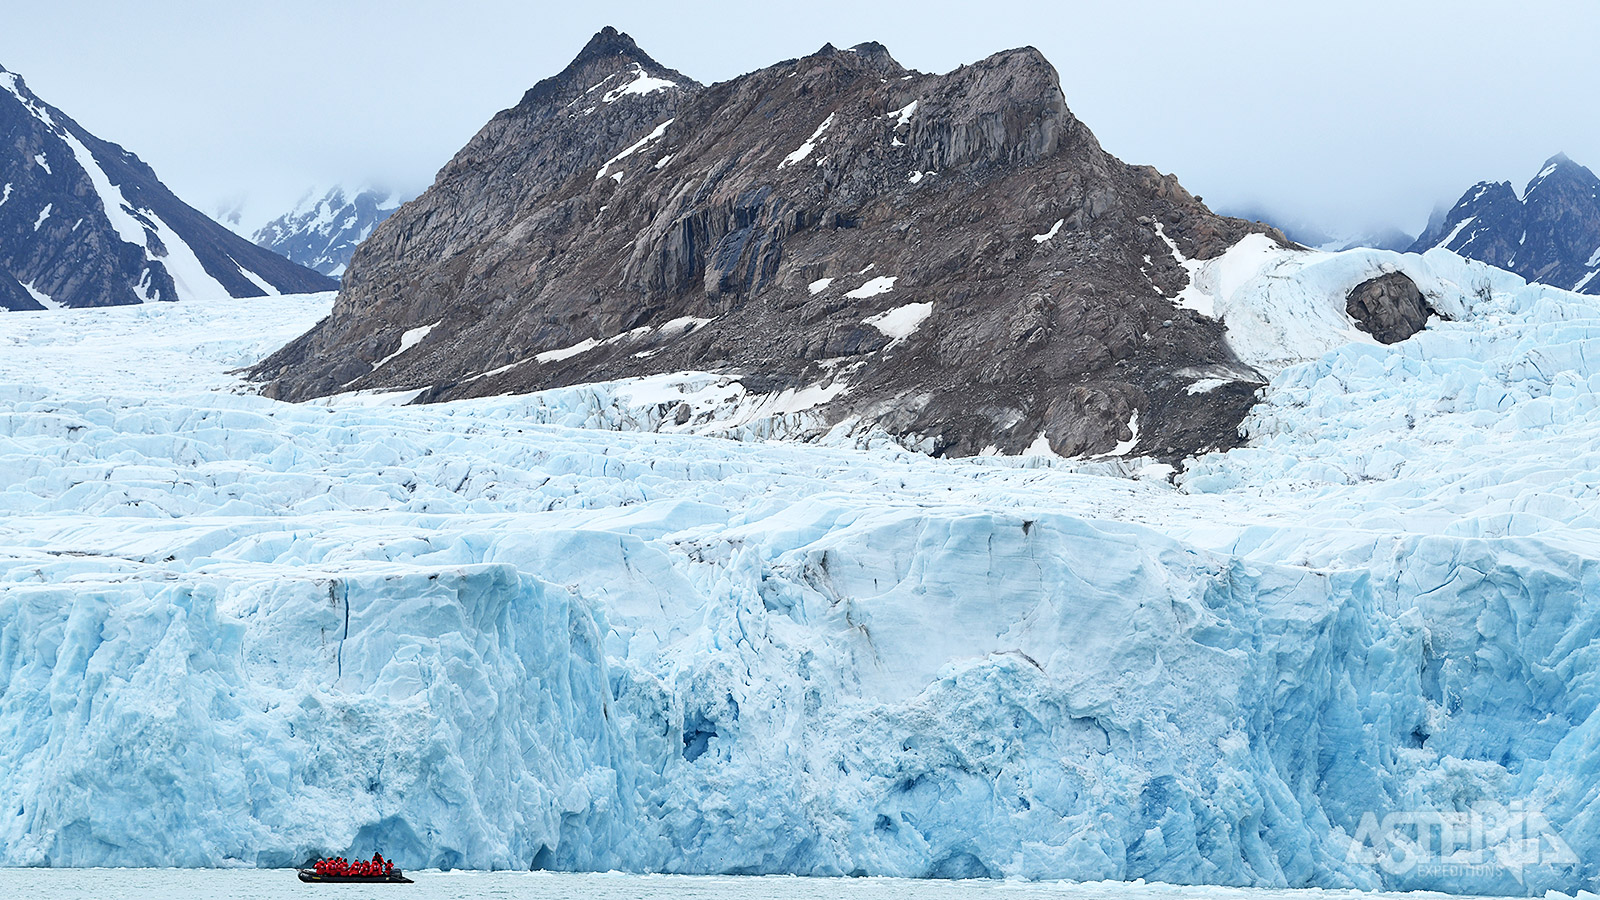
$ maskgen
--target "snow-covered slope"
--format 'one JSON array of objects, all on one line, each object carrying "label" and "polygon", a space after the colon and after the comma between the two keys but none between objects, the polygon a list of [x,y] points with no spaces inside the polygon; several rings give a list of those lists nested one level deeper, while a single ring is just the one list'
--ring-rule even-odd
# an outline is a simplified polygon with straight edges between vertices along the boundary
[{"label": "snow-covered slope", "polygon": [[348,192],[340,185],[319,196],[309,192],[295,208],[261,227],[252,237],[256,244],[323,274],[338,278],[343,274],[357,246],[369,236],[374,228],[396,210],[407,198],[393,191],[368,187]]},{"label": "snow-covered slope", "polygon": [[177,199],[137,156],[88,132],[65,114],[34,96],[20,76],[0,68],[0,205],[0,309],[87,307],[215,297],[256,297],[279,293],[326,289],[336,285],[328,279],[249,243]]},{"label": "snow-covered slope", "polygon": [[[155,351],[144,375],[91,375],[105,360],[45,313],[0,320],[0,735],[0,862],[8,864],[285,864],[317,851],[391,852],[405,864],[653,870],[1112,878],[1265,885],[1378,886],[1535,894],[1593,886],[1599,856],[1600,542],[1598,305],[1443,253],[1281,254],[1245,244],[1194,273],[1230,335],[1283,334],[1313,360],[1281,370],[1250,420],[1250,446],[1196,460],[1178,483],[1076,474],[1052,459],[946,461],[910,453],[619,431],[658,412],[659,384],[400,407],[363,395],[296,407],[230,391],[226,374],[259,337],[224,304],[101,311],[90,325],[107,343],[152,332],[207,347],[188,365]],[[1387,266],[1407,272],[1451,317],[1396,345],[1331,340],[1316,318],[1344,301],[1323,289]],[[1463,825],[1454,856],[1408,854],[1390,815]],[[286,332],[316,320],[329,301],[263,300]]]}]

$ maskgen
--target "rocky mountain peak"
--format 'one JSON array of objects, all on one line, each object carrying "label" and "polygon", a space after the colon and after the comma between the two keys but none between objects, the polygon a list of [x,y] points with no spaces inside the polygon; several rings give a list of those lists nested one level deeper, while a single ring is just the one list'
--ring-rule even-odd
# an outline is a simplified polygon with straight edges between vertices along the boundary
[{"label": "rocky mountain peak", "polygon": [[845,49],[837,48],[831,43],[826,43],[814,53],[800,61],[821,61],[833,59],[864,64],[865,70],[876,71],[882,74],[900,74],[906,71],[892,56],[883,44],[873,41],[869,41]]},{"label": "rocky mountain peak", "polygon": [[1579,168],[1583,168],[1563,152],[1558,152],[1544,162],[1540,171],[1558,169],[1564,167],[1571,166]]},{"label": "rocky mountain peak", "polygon": [[[681,76],[650,76],[643,62],[601,53],[584,73],[497,116],[441,172],[432,189],[387,220],[356,253],[331,317],[256,369],[273,397],[301,399],[344,390],[420,388],[422,402],[683,372],[712,373],[819,429],[882,435],[937,454],[1017,453],[1044,448],[1065,456],[1142,453],[1169,459],[1234,442],[1261,378],[1232,354],[1219,321],[1178,302],[1193,260],[1213,257],[1264,226],[1215,216],[1171,177],[1111,158],[1068,108],[1054,68],[1032,47],[1005,51],[941,75],[906,70],[878,43],[785,61],[705,88]],[[672,420],[700,415],[681,403]],[[1222,387],[1189,390],[1198,377]]]},{"label": "rocky mountain peak", "polygon": [[1573,161],[1563,153],[1559,153],[1545,162],[1538,173],[1530,180],[1523,193],[1524,201],[1532,200],[1536,191],[1564,190],[1591,191],[1600,185],[1600,181],[1591,170]]},{"label": "rocky mountain peak", "polygon": [[560,73],[540,81],[524,95],[517,108],[522,109],[566,102],[592,94],[602,98],[609,96],[612,102],[621,97],[639,95],[667,87],[663,82],[678,86],[697,86],[693,80],[657,62],[628,35],[609,25],[594,35],[581,51]]},{"label": "rocky mountain peak", "polygon": [[396,210],[409,197],[387,188],[368,185],[350,189],[336,185],[324,193],[308,192],[294,208],[255,230],[250,239],[257,244],[323,274],[336,278],[343,274],[355,250],[379,224]]},{"label": "rocky mountain peak", "polygon": [[1600,293],[1600,182],[1593,172],[1560,152],[1546,160],[1519,197],[1509,182],[1482,182],[1469,189],[1443,219],[1431,225],[1410,249],[1416,253],[1438,246],[1513,271],[1527,279],[1585,293]]},{"label": "rocky mountain peak", "polygon": [[650,59],[630,36],[620,31],[613,26],[607,25],[595,34],[575,58],[572,65],[577,66],[592,60],[612,56],[624,56],[635,59]]}]

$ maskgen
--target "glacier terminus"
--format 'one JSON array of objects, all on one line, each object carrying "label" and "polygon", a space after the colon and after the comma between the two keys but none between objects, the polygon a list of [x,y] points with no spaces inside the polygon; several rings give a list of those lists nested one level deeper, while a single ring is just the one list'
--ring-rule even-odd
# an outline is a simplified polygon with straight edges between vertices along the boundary
[{"label": "glacier terminus", "polygon": [[[354,393],[293,405],[250,394],[233,375],[328,313],[331,294],[7,315],[0,324],[0,861],[7,866],[287,866],[336,846],[427,867],[1069,879],[1529,894],[1593,888],[1600,856],[1600,309],[1595,298],[1543,287],[1446,251],[1304,253],[1250,239],[1192,273],[1239,355],[1270,376],[1241,447],[1196,458],[1180,473],[1152,461],[1035,456],[935,459],[858,433],[775,441],[803,427],[804,411],[767,405],[759,391],[697,372],[409,407],[405,395]],[[1440,315],[1410,339],[1382,346],[1349,327],[1341,300],[1356,283],[1396,270],[1410,276]],[[669,399],[738,413],[684,423],[661,414]]]}]

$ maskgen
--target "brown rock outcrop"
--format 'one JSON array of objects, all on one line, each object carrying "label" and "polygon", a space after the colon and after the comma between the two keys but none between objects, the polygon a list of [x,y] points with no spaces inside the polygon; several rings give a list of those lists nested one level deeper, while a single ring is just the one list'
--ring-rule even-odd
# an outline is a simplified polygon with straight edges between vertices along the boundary
[{"label": "brown rock outcrop", "polygon": [[[1220,323],[1173,304],[1188,278],[1157,228],[1189,258],[1210,258],[1262,225],[1215,216],[1170,176],[1115,160],[1068,110],[1053,67],[1032,48],[1004,52],[940,76],[905,70],[878,44],[822,51],[705,88],[660,65],[608,28],[568,68],[493,120],[441,173],[433,189],[392,216],[356,254],[332,316],[256,369],[272,395],[293,400],[363,388],[424,388],[423,401],[498,394],[681,370],[729,372],[771,391],[843,380],[850,388],[816,412],[827,422],[880,427],[945,455],[1023,451],[1043,435],[1066,456],[1126,451],[1169,459],[1238,442],[1236,427],[1253,400],[1253,383],[1191,395],[1185,369],[1239,365],[1224,342]],[[408,331],[427,326],[426,338],[383,364]]]},{"label": "brown rock outcrop", "polygon": [[1347,297],[1346,311],[1360,329],[1370,334],[1381,343],[1390,344],[1405,340],[1424,328],[1430,316],[1438,313],[1428,302],[1414,281],[1402,272],[1393,272],[1366,281],[1352,289]]}]

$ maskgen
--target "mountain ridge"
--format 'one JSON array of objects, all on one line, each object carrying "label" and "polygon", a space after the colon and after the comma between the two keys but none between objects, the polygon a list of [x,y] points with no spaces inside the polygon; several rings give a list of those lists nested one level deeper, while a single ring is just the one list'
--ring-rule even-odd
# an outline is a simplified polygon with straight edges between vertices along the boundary
[{"label": "mountain ridge", "polygon": [[[707,87],[671,79],[624,35],[601,32],[569,66],[494,118],[441,172],[433,188],[380,226],[356,254],[331,317],[253,370],[271,396],[294,400],[346,390],[422,389],[423,402],[684,370],[724,371],[759,393],[829,397],[805,410],[821,428],[877,428],[939,454],[1018,453],[1039,445],[1065,456],[1134,452],[1171,458],[1238,442],[1237,427],[1263,378],[1229,352],[1219,323],[1175,300],[1188,286],[1186,262],[1215,256],[1251,232],[1283,237],[1271,227],[1215,216],[1170,176],[1114,160],[1067,108],[1055,70],[1033,47],[1004,51],[940,76],[906,70],[878,43],[822,50]],[[1188,390],[1202,370],[1227,383],[1203,397]]]},{"label": "mountain ridge", "polygon": [[308,192],[294,208],[261,226],[252,233],[251,240],[257,245],[330,277],[337,278],[343,274],[357,246],[385,219],[409,198],[402,193],[385,188],[370,186],[350,189],[337,185],[318,196],[315,190]]},{"label": "mountain ridge", "polygon": [[[177,198],[138,156],[87,131],[73,119],[34,95],[20,75],[0,67],[0,142],[13,150],[0,156],[0,252],[0,307],[14,309],[119,305],[211,295],[241,297],[328,289],[334,285],[323,277],[252,245]],[[28,296],[24,301],[13,282]]]},{"label": "mountain ridge", "polygon": [[1592,171],[1559,152],[1547,160],[1519,195],[1510,182],[1480,182],[1463,193],[1456,204],[1431,224],[1408,250],[1415,253],[1439,246],[1513,272],[1529,280],[1583,293],[1600,294],[1600,179]]}]

